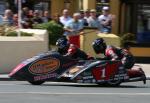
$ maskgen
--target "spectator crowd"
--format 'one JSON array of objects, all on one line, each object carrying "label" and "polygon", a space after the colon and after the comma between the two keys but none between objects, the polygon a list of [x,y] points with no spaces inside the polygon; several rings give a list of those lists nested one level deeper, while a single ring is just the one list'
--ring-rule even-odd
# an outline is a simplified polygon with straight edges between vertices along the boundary
[{"label": "spectator crowd", "polygon": [[[88,10],[82,10],[73,14],[72,16],[70,15],[69,14],[69,10],[65,9],[62,11],[62,15],[60,15],[57,13],[51,16],[50,15],[48,11],[44,11],[42,12],[38,10],[29,10],[29,8],[28,7],[24,7],[23,9],[22,7],[22,17],[21,22],[22,28],[33,28],[33,25],[36,24],[51,22],[54,22],[61,25],[64,29],[65,30],[64,34],[65,36],[70,35],[72,35],[83,32],[82,31],[84,26],[92,27],[97,28],[98,31],[102,33],[110,33],[111,31],[112,25],[112,21],[113,23],[114,17],[110,14],[109,9],[109,7],[103,7],[102,9],[102,13],[101,15],[97,15],[97,13],[95,9],[90,9],[92,10],[86,9]],[[7,9],[2,17],[2,22],[10,26],[14,26],[18,27],[18,14],[13,14],[13,12],[9,9]]]}]

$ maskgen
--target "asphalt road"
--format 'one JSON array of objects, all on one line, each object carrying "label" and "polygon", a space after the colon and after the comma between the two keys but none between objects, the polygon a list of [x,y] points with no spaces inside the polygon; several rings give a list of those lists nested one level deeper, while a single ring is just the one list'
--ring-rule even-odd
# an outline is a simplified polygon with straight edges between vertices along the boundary
[{"label": "asphalt road", "polygon": [[96,85],[85,84],[67,83],[63,83],[47,82],[42,85],[38,86],[34,86],[24,81],[0,81],[0,103],[149,103],[150,99],[150,81],[147,81],[147,84],[145,85],[141,82],[131,83],[127,83],[123,84],[119,87],[100,87]]}]

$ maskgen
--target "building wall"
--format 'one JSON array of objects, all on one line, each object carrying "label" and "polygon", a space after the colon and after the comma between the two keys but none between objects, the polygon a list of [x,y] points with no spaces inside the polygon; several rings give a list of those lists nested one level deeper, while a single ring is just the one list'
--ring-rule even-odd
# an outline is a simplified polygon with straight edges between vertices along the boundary
[{"label": "building wall", "polygon": [[[51,15],[55,15],[53,14],[58,13],[61,15],[63,10],[63,9],[67,8],[65,6],[65,0],[51,0]],[[71,16],[73,13],[78,11],[79,9],[79,0],[70,0],[70,2],[69,6],[70,4],[69,8],[66,9],[69,9],[70,13]]]},{"label": "building wall", "polygon": [[115,15],[114,16],[114,20],[112,28],[112,33],[117,34],[118,36],[119,28],[119,24],[120,20],[119,22],[120,13],[119,15],[120,11],[119,12],[120,8],[120,0],[110,0],[110,10],[111,14]]},{"label": "building wall", "polygon": [[96,0],[83,0],[83,8],[84,10],[89,9],[95,9],[96,7]]},{"label": "building wall", "polygon": [[51,0],[51,15],[55,15],[53,14],[58,13],[60,14],[62,11],[64,7],[64,0]]}]

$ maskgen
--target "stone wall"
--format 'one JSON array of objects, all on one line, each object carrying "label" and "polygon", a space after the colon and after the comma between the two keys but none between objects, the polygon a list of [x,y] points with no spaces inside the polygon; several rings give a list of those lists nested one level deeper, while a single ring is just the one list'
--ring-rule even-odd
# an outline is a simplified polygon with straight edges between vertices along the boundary
[{"label": "stone wall", "polygon": [[29,33],[34,33],[34,36],[30,37],[12,37],[0,36],[0,73],[9,73],[16,65],[24,60],[33,56],[39,53],[48,51],[48,35],[46,30],[27,29],[22,29],[21,31]]}]

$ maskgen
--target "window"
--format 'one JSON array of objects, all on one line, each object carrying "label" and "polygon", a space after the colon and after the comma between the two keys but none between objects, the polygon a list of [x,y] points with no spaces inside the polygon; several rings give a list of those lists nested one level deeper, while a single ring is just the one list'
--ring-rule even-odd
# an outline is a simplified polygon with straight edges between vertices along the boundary
[{"label": "window", "polygon": [[34,5],[34,10],[40,10],[44,11],[45,10],[49,11],[50,9],[51,0],[36,0],[35,4]]},{"label": "window", "polygon": [[143,44],[148,43],[149,45],[150,41],[150,1],[148,0],[139,0],[141,1],[137,0],[132,1],[130,0],[124,0],[125,4],[125,10],[120,12],[124,12],[124,28],[123,33],[134,33],[136,36],[136,41],[139,43],[145,43]]},{"label": "window", "polygon": [[137,38],[139,42],[149,42],[150,44],[150,4],[140,4],[138,5],[137,18]]},{"label": "window", "polygon": [[49,7],[50,3],[48,2],[38,2],[38,3],[34,5],[34,10],[40,10],[45,11],[46,9],[48,12],[50,8]]},{"label": "window", "polygon": [[96,9],[99,14],[101,13],[103,7],[105,6],[109,6],[109,4],[110,0],[96,0]]},{"label": "window", "polygon": [[32,9],[37,10],[39,10],[42,14],[43,12],[44,11],[48,11],[50,15],[50,13],[51,9],[50,11],[51,0],[37,0],[34,5],[33,7],[35,7]]}]

